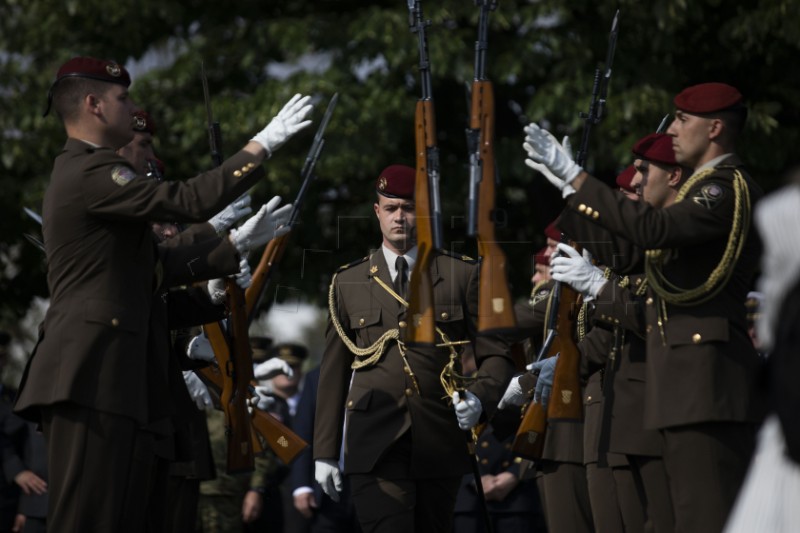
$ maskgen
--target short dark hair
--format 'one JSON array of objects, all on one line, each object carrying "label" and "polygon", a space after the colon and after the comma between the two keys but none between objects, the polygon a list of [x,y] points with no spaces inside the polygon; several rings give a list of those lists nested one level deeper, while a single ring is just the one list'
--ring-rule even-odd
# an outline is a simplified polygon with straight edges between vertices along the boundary
[{"label": "short dark hair", "polygon": [[64,123],[71,121],[77,118],[81,103],[86,95],[94,93],[94,94],[103,95],[112,87],[111,83],[84,77],[68,77],[60,80],[55,86],[52,91],[53,95],[53,106],[61,121]]},{"label": "short dark hair", "polygon": [[729,132],[731,136],[730,139],[735,140],[744,128],[748,114],[748,108],[742,105],[743,106],[738,106],[714,113],[712,113],[708,116],[722,120],[725,124],[726,128]]}]

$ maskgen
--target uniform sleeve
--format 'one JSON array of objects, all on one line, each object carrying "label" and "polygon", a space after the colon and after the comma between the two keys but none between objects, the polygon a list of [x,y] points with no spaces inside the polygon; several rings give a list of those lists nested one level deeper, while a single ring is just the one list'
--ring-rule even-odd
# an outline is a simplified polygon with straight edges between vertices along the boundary
[{"label": "uniform sleeve", "polygon": [[591,253],[593,257],[598,263],[609,266],[617,272],[624,273],[641,271],[644,258],[644,251],[629,240],[613,233],[606,228],[593,223],[587,223],[586,217],[581,215],[578,211],[568,208],[563,211],[558,220],[557,226],[573,240]]},{"label": "uniform sleeve", "polygon": [[646,324],[643,305],[646,299],[635,294],[644,278],[640,276],[628,278],[621,278],[613,275],[600,291],[594,302],[595,308],[592,318],[597,323],[604,324],[608,327],[618,326],[635,333],[644,339]]},{"label": "uniform sleeve", "polygon": [[730,231],[735,204],[735,199],[731,181],[722,177],[712,177],[700,181],[689,191],[684,200],[664,208],[654,208],[643,202],[631,201],[622,194],[613,190],[595,178],[589,176],[579,191],[569,198],[568,207],[576,211],[586,222],[603,227],[645,249],[671,248],[704,243],[711,240],[725,238]]},{"label": "uniform sleeve", "polygon": [[204,222],[255,184],[264,174],[264,169],[255,156],[241,150],[218,167],[185,181],[157,181],[136,175],[127,162],[109,150],[99,150],[88,159],[82,175],[82,189],[88,212],[98,217],[120,220],[130,219],[135,220],[189,222]]},{"label": "uniform sleeve", "polygon": [[237,273],[239,269],[239,255],[237,251],[227,238],[216,238],[196,244],[176,247],[158,247],[160,261],[163,267],[161,286],[166,288],[178,285],[189,284]]}]

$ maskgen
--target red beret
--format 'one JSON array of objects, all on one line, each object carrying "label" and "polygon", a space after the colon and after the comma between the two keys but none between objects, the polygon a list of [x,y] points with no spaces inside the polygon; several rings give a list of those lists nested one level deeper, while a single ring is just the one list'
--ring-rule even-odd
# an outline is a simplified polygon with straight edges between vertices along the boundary
[{"label": "red beret", "polygon": [[148,132],[152,135],[156,135],[156,125],[154,119],[146,111],[138,110],[133,113],[133,130],[141,132]]},{"label": "red beret", "polygon": [[534,263],[538,265],[542,265],[549,266],[549,261],[550,257],[546,253],[548,248],[549,247],[545,246],[537,252],[534,256]]},{"label": "red beret", "polygon": [[78,77],[89,78],[122,85],[128,87],[131,82],[130,76],[126,69],[113,61],[104,60],[88,57],[76,57],[71,59],[62,65],[57,72],[56,78],[48,92],[47,106],[43,116],[48,114],[52,103],[53,91],[58,82],[67,77]]},{"label": "red beret", "polygon": [[642,159],[667,165],[673,166],[678,164],[676,160],[672,143],[672,137],[666,134],[660,133],[651,133],[636,142],[632,150],[635,155]]},{"label": "red beret", "polygon": [[375,187],[377,192],[382,195],[391,198],[395,198],[414,199],[414,193],[416,173],[416,169],[405,165],[391,165],[383,170],[376,181]]},{"label": "red beret", "polygon": [[686,88],[674,98],[674,103],[677,109],[694,114],[701,114],[717,112],[736,107],[742,107],[742,102],[743,98],[740,92],[735,88],[729,85],[722,83],[704,83]]},{"label": "red beret", "polygon": [[628,165],[616,178],[616,183],[618,187],[624,190],[631,192],[636,192],[634,188],[631,185],[633,178],[636,173],[636,168],[632,165]]},{"label": "red beret", "polygon": [[556,226],[556,221],[554,220],[546,227],[544,231],[545,235],[549,238],[557,241],[561,241],[562,234],[560,230]]}]

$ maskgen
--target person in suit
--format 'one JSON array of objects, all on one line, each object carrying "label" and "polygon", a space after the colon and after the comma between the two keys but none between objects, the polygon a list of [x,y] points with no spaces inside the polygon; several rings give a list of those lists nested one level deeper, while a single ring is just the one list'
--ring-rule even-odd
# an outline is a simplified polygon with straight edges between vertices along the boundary
[{"label": "person in suit", "polygon": [[383,170],[377,178],[374,209],[384,239],[381,248],[368,256],[337,270],[330,288],[330,314],[326,348],[322,361],[314,433],[315,477],[329,497],[338,500],[342,486],[339,458],[343,455],[344,472],[349,478],[353,502],[363,531],[450,531],[456,494],[462,475],[471,469],[464,432],[492,414],[515,368],[506,343],[493,336],[476,336],[477,303],[479,268],[475,261],[437,251],[430,269],[439,341],[452,342],[469,340],[474,346],[479,371],[462,396],[456,393],[452,405],[439,377],[451,362],[458,367],[458,352],[454,345],[437,347],[405,345],[402,341],[409,317],[402,303],[416,257],[414,188],[415,168],[394,164]]},{"label": "person in suit", "polygon": [[668,477],[677,531],[720,531],[730,511],[754,447],[755,425],[761,417],[761,399],[756,387],[760,360],[747,333],[745,311],[742,303],[752,283],[761,248],[758,236],[751,228],[752,207],[762,194],[735,153],[735,142],[747,116],[740,91],[722,83],[706,83],[687,88],[675,97],[676,117],[668,129],[677,162],[695,171],[681,188],[675,202],[661,209],[644,202],[631,202],[582,170],[550,133],[531,123],[526,129],[527,165],[542,170],[551,182],[567,194],[567,210],[575,211],[584,225],[599,226],[648,251],[645,261],[648,284],[645,305],[647,345],[647,382],[645,402],[645,427],[659,430],[663,438],[663,458]]},{"label": "person in suit", "polygon": [[[160,249],[155,246],[150,226],[152,220],[205,221],[253,185],[263,173],[260,163],[295,133],[309,124],[307,99],[297,96],[248,144],[219,167],[182,182],[164,183],[140,177],[125,159],[114,152],[133,139],[132,116],[135,106],[129,95],[130,76],[124,68],[112,61],[78,56],[60,66],[48,98],[63,123],[68,139],[56,159],[43,204],[43,227],[51,301],[38,342],[23,374],[15,410],[25,417],[42,424],[48,446],[49,490],[48,524],[73,524],[82,531],[143,531],[148,487],[155,459],[154,443],[167,427],[169,390],[161,362],[151,359],[147,342],[153,291],[166,279],[175,285],[210,278],[213,272],[236,273],[239,269],[239,256],[251,247],[265,242],[275,234],[274,214],[264,210],[252,224],[229,237],[212,239],[195,247]],[[96,505],[97,494],[104,494],[103,505]]]}]

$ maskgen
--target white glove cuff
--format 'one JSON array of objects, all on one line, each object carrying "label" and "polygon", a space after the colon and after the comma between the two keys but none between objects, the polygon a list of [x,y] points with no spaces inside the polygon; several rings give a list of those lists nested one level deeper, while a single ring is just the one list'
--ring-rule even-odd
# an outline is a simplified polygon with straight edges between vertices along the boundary
[{"label": "white glove cuff", "polygon": [[249,248],[248,244],[244,238],[240,235],[241,233],[236,227],[229,232],[232,243],[242,257],[246,256],[249,252]]}]

